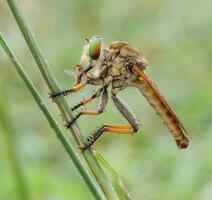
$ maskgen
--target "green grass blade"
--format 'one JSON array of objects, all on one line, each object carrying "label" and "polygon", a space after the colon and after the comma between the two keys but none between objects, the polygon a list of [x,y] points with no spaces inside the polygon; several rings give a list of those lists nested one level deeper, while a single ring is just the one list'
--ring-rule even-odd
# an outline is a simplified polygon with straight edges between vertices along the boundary
[{"label": "green grass blade", "polygon": [[113,180],[113,184],[119,198],[125,200],[132,200],[132,197],[131,197],[129,192],[125,185],[120,176],[110,165],[103,157],[102,155],[97,152],[95,152],[95,155],[97,159],[109,172],[112,176]]},{"label": "green grass blade", "polygon": [[[29,27],[29,26],[24,18],[18,5],[16,0],[7,0],[7,2],[19,27],[32,54],[48,86],[51,91],[59,90],[60,88],[54,77],[52,72],[43,54],[42,53],[40,48],[34,37],[34,35]],[[104,172],[98,162],[94,156],[91,151],[88,150],[83,153],[84,158],[97,181],[100,186],[104,192],[107,199],[113,199],[117,200],[118,198],[110,182],[107,178]],[[68,122],[72,118],[72,114],[64,97],[62,96],[57,98],[56,102],[59,108],[64,119]],[[77,128],[74,126],[70,129],[77,145],[83,145],[83,141],[84,137]]]},{"label": "green grass blade", "polygon": [[87,185],[96,199],[100,200],[105,198],[101,190],[97,185],[95,180],[90,174],[86,168],[83,162],[80,158],[78,154],[67,139],[66,138],[58,124],[55,120],[52,115],[49,111],[42,98],[39,94],[37,90],[27,74],[24,70],[23,68],[15,57],[12,52],[3,38],[1,34],[0,35],[0,43],[6,53],[16,69],[22,79],[31,93],[39,107],[42,111],[49,123],[51,127],[54,131],[55,132],[57,137],[60,141],[70,157],[76,166]]},{"label": "green grass blade", "polygon": [[[51,91],[56,91],[60,90],[59,84],[57,82],[53,75],[53,73],[47,62],[47,59],[44,57],[40,47],[35,39],[34,35],[28,25],[21,12],[21,11],[18,6],[17,1],[13,0],[7,0],[8,4],[20,29],[31,52],[38,66],[40,71],[50,90]],[[64,97],[62,96],[58,98],[57,98],[56,102],[62,114],[64,119],[68,122],[72,116],[71,112],[67,103]],[[78,127],[71,127],[71,131],[78,145],[82,145],[82,140],[83,136],[81,134],[80,136],[80,131],[78,131]]]}]

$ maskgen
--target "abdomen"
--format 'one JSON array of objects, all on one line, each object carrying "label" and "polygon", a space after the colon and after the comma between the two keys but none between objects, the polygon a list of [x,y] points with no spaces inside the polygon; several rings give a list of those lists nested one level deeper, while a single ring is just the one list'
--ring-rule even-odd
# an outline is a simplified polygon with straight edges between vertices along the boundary
[{"label": "abdomen", "polygon": [[141,76],[137,86],[143,95],[161,118],[166,126],[167,126],[169,130],[172,134],[175,139],[176,142],[178,147],[182,149],[183,148],[187,148],[189,144],[188,140],[185,136],[183,130],[187,130],[186,129],[182,129],[182,125],[183,126],[173,110],[170,107],[164,98],[159,92],[159,91],[155,85],[150,80],[145,73],[142,79],[142,76]]}]

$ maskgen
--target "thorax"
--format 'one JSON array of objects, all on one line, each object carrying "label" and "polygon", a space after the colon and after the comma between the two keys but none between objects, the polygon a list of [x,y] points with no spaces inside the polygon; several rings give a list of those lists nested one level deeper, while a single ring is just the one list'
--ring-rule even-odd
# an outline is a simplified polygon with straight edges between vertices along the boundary
[{"label": "thorax", "polygon": [[97,60],[93,60],[91,61],[87,56],[83,59],[81,59],[81,63],[82,63],[84,68],[87,68],[91,63],[93,67],[90,71],[89,70],[86,74],[85,78],[93,84],[96,85],[108,85],[112,83],[112,88],[114,87],[122,89],[132,84],[133,81],[136,77],[126,68],[125,63],[125,58],[114,54],[107,49],[103,49],[101,54],[99,58]]}]

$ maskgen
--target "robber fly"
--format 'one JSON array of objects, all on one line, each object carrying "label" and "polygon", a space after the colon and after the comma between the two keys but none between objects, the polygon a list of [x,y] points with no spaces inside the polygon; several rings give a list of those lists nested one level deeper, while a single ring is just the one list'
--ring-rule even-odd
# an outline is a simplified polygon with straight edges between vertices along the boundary
[{"label": "robber fly", "polygon": [[[139,128],[134,115],[129,110],[125,104],[117,97],[117,93],[127,87],[132,86],[138,88],[163,121],[170,131],[175,139],[178,148],[182,149],[188,147],[189,143],[188,137],[191,138],[191,133],[184,125],[159,91],[157,87],[150,79],[146,73],[145,70],[147,66],[147,62],[140,50],[128,42],[122,41],[116,41],[111,43],[108,48],[101,48],[102,38],[95,36],[88,40],[87,38],[81,58],[80,64],[76,66],[76,82],[74,87],[66,90],[54,92],[50,94],[50,98],[55,98],[61,95],[67,96],[66,95],[79,91],[89,84],[99,86],[91,96],[83,100],[71,108],[72,112],[76,110],[80,107],[91,102],[96,98],[100,98],[100,102],[96,111],[90,110],[84,110],[75,115],[66,126],[68,128],[75,123],[78,118],[83,115],[99,115],[105,110],[108,100],[108,87],[111,86],[111,97],[115,106],[123,116],[129,123],[129,125],[117,125],[105,124],[96,130],[93,134],[89,135],[86,142],[82,148],[83,151],[91,147],[100,136],[105,132],[124,134],[133,134],[137,132]],[[82,77],[86,81],[82,82]]]}]

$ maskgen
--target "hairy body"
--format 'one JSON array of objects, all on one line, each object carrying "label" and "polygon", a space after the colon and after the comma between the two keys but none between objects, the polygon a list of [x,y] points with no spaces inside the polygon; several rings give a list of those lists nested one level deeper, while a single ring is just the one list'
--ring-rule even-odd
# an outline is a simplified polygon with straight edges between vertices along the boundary
[{"label": "hairy body", "polygon": [[92,60],[89,55],[87,49],[87,44],[85,47],[84,52],[81,58],[81,62],[80,63],[84,68],[90,65],[94,67],[83,75],[89,84],[105,86],[112,85],[111,94],[115,94],[119,91],[124,89],[129,86],[136,86],[137,76],[132,72],[130,68],[130,64],[136,65],[140,70],[144,70],[147,66],[146,59],[144,59],[141,52],[137,48],[133,47],[130,43],[122,41],[115,41],[107,48],[102,50],[100,55],[97,60]]},{"label": "hairy body", "polygon": [[[101,49],[98,45],[94,46],[91,53],[90,42],[85,45],[79,67],[78,65],[77,81],[75,87],[61,92],[57,92],[51,95],[54,97],[62,94],[66,95],[68,93],[77,91],[82,88],[87,84],[90,84],[99,86],[95,93],[91,97],[84,100],[71,109],[75,110],[81,106],[90,102],[94,99],[100,97],[100,103],[97,111],[88,111],[88,110],[78,113],[66,127],[70,127],[81,115],[97,115],[103,112],[107,104],[108,98],[108,86],[111,86],[111,96],[115,106],[130,124],[131,125],[124,126],[104,125],[88,137],[87,143],[85,145],[82,149],[84,150],[88,148],[101,136],[103,132],[107,132],[128,134],[132,134],[138,131],[139,128],[135,118],[124,103],[123,104],[116,95],[119,91],[131,86],[138,88],[150,104],[156,111],[162,119],[174,137],[178,147],[181,148],[187,148],[189,141],[184,133],[191,135],[188,129],[186,129],[173,110],[161,94],[156,86],[149,78],[145,72],[147,66],[147,62],[140,50],[129,43],[124,41],[115,41],[108,46],[110,47]],[[81,79],[83,76],[85,80],[85,83],[81,84]]]}]

